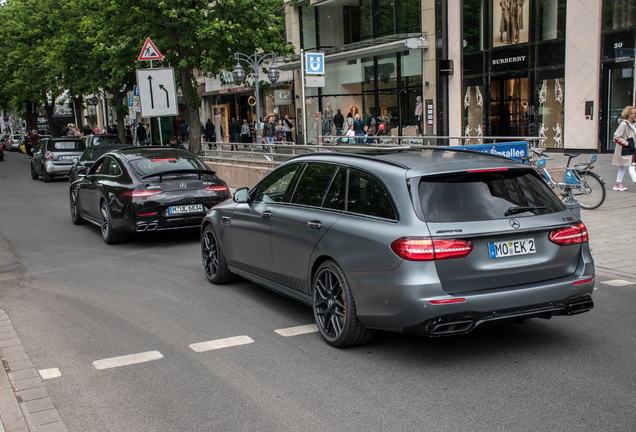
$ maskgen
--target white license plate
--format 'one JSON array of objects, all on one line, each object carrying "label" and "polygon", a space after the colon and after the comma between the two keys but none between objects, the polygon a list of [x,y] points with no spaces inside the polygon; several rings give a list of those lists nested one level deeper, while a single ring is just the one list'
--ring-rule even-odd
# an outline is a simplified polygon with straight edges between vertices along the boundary
[{"label": "white license plate", "polygon": [[77,156],[60,156],[60,159],[63,160],[71,160],[75,157]]},{"label": "white license plate", "polygon": [[534,239],[532,238],[527,239],[499,242],[492,242],[488,244],[490,258],[497,258],[536,253],[536,245]]},{"label": "white license plate", "polygon": [[203,205],[201,204],[195,204],[195,205],[173,206],[168,207],[168,211],[169,215],[189,213],[202,212],[203,210]]}]

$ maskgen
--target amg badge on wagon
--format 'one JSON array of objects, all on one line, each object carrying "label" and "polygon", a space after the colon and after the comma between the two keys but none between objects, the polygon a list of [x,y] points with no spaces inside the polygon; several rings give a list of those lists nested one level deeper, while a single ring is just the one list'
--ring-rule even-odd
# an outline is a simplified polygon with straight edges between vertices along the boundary
[{"label": "amg badge on wagon", "polygon": [[581,313],[591,309],[595,273],[585,225],[575,218],[532,169],[500,156],[443,148],[426,149],[366,155],[319,153],[296,156],[270,173],[251,190],[238,189],[232,199],[213,207],[202,222],[202,254],[204,270],[209,281],[216,284],[230,282],[235,274],[312,306],[318,330],[329,345],[343,347],[369,342],[377,329],[437,336],[467,333],[479,325]]}]

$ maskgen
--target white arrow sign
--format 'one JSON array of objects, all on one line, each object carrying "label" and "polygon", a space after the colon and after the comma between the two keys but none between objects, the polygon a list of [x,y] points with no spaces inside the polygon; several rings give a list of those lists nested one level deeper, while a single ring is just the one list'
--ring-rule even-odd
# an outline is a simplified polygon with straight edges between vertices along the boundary
[{"label": "white arrow sign", "polygon": [[171,68],[157,68],[153,69],[136,69],[142,117],[178,116],[178,108],[174,70]]}]

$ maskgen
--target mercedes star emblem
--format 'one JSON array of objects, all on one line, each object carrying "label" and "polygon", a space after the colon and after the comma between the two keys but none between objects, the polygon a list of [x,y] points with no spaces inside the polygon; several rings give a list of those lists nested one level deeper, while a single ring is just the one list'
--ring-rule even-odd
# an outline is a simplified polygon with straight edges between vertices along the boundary
[{"label": "mercedes star emblem", "polygon": [[515,219],[510,219],[509,222],[512,228],[517,229],[521,228],[520,227],[520,223]]},{"label": "mercedes star emblem", "polygon": [[180,186],[182,188],[186,188],[187,184],[185,183],[180,183],[179,187]]}]

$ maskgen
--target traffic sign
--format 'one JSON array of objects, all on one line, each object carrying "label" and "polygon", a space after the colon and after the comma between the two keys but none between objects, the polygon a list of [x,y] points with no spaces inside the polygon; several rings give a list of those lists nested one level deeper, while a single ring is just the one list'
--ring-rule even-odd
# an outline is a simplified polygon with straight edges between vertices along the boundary
[{"label": "traffic sign", "polygon": [[133,96],[138,97],[139,95],[139,87],[136,85],[134,85],[133,90]]},{"label": "traffic sign", "polygon": [[305,53],[307,67],[306,71],[306,75],[324,75],[324,53]]},{"label": "traffic sign", "polygon": [[162,60],[163,56],[159,52],[150,38],[147,38],[145,42],[138,58],[139,61],[146,60]]},{"label": "traffic sign", "polygon": [[178,116],[178,108],[174,68],[155,68],[153,69],[137,69],[136,72],[139,91],[142,117]]}]

